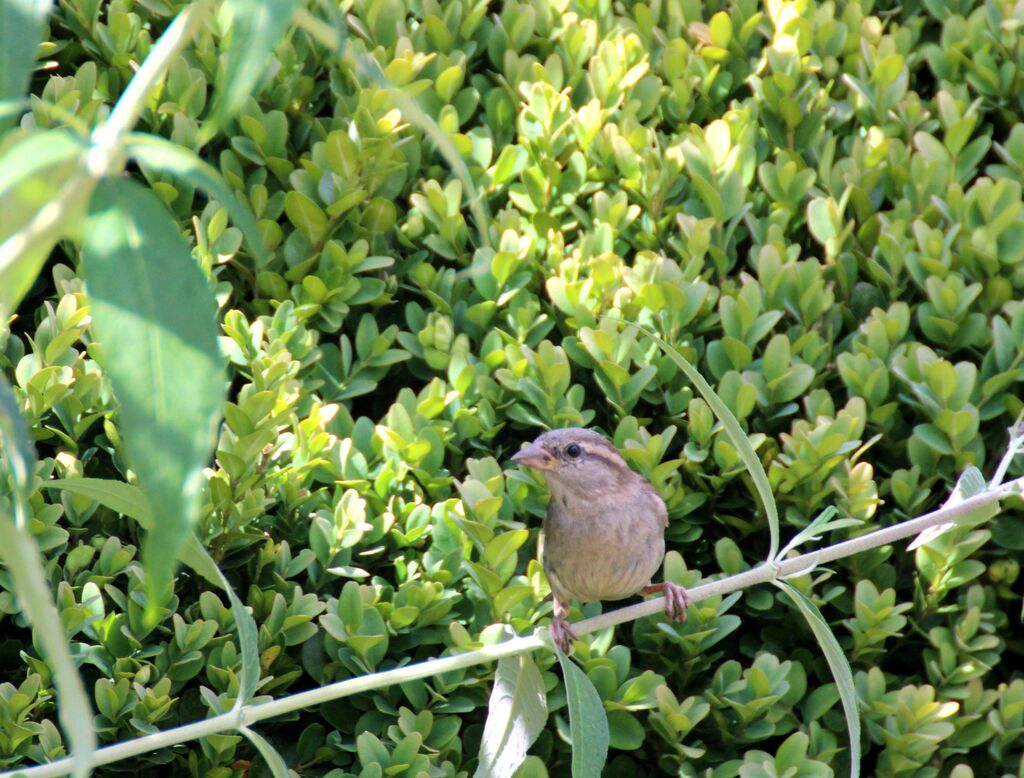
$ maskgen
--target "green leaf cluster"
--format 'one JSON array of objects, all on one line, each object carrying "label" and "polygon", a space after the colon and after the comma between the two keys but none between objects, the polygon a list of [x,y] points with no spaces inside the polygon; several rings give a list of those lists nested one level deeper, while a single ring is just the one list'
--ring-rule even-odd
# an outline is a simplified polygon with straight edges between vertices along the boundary
[{"label": "green leaf cluster", "polygon": [[[1024,49],[1013,4],[925,1],[889,9],[869,0],[610,3],[605,0],[346,0],[337,8],[230,0],[219,6],[146,96],[123,144],[128,173],[80,183],[90,139],[184,5],[170,0],[67,0],[45,17],[21,1],[0,12],[0,245],[9,247],[44,206],[71,190],[64,218],[11,264],[0,262],[0,367],[15,399],[0,408],[6,470],[0,472],[0,522],[22,511],[103,745],[204,718],[236,705],[493,644],[548,623],[550,594],[535,549],[546,489],[508,457],[544,428],[579,424],[601,428],[668,504],[666,578],[685,584],[753,567],[775,549],[759,494],[774,493],[783,537],[844,539],[937,507],[969,467],[990,473],[1024,404]],[[934,536],[913,552],[878,548],[787,583],[695,604],[683,626],[648,618],[577,642],[575,664],[545,653],[380,689],[130,762],[128,768],[228,778],[267,769],[341,778],[488,775],[484,755],[527,754],[518,776],[592,775],[607,740],[605,775],[826,776],[849,773],[846,727],[823,633],[849,658],[862,721],[864,773],[878,776],[1011,775],[1020,769],[1024,718],[1019,582],[1024,526],[1017,501],[1006,514]],[[0,571],[0,768],[15,768],[64,756],[71,743],[58,726],[59,681],[8,567]],[[684,364],[692,365],[736,419],[768,476],[761,484]],[[551,715],[520,730],[511,713],[502,738],[487,716],[525,685]],[[23,416],[39,463],[11,459],[16,414]]]}]

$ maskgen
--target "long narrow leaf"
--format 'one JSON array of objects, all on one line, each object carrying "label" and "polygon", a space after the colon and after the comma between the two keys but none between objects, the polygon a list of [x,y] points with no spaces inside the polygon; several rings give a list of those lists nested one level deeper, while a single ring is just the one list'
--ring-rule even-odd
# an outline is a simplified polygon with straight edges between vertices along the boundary
[{"label": "long narrow leaf", "polygon": [[850,753],[850,778],[860,778],[860,723],[856,692],[850,665],[833,632],[814,603],[789,583],[779,580],[772,582],[786,594],[805,618],[820,646],[835,680],[846,720],[848,729]]},{"label": "long narrow leaf", "polygon": [[272,745],[258,733],[248,727],[241,727],[239,731],[253,743],[265,761],[274,778],[289,778],[290,773],[284,759]]},{"label": "long narrow leaf", "polygon": [[217,346],[216,304],[208,284],[165,207],[153,193],[125,179],[102,180],[90,204],[83,249],[83,273],[93,310],[93,326],[102,366],[111,381],[120,406],[119,419],[130,463],[157,514],[155,525],[143,543],[143,562],[147,571],[148,615],[154,617],[161,601],[169,593],[174,568],[197,517],[204,482],[202,470],[211,456],[215,439],[215,426],[226,392],[224,365]]},{"label": "long narrow leaf", "polygon": [[55,243],[76,223],[86,204],[91,185],[78,170],[79,160],[84,157],[86,146],[76,135],[63,130],[53,130],[29,135],[12,144],[0,159],[0,300],[0,319],[10,315],[30,288]]},{"label": "long narrow leaf", "polygon": [[[51,595],[40,550],[28,530],[27,521],[30,480],[35,457],[14,393],[4,377],[0,374],[0,560],[13,579],[18,598],[33,626],[33,631],[53,672],[59,700],[58,714],[71,748],[74,775],[88,775],[96,745],[96,737],[89,697],[71,656],[63,625]],[[7,513],[13,513],[20,520],[9,521]]]},{"label": "long narrow leaf", "polygon": [[[0,4],[0,101],[22,98],[27,90],[31,73],[34,67],[38,47],[43,37],[45,23],[51,4],[51,0],[3,0]],[[0,118],[0,130],[10,119]]]},{"label": "long narrow leaf", "polygon": [[217,94],[209,124],[202,129],[202,138],[207,140],[234,115],[253,91],[272,58],[274,48],[288,27],[298,4],[296,0],[226,0],[231,13],[231,29],[225,61],[224,78],[217,78],[221,91]]},{"label": "long narrow leaf", "polygon": [[126,148],[128,155],[147,168],[175,176],[202,190],[226,208],[234,223],[242,232],[251,253],[256,260],[258,268],[267,264],[267,253],[259,234],[257,222],[247,204],[234,194],[218,171],[198,157],[193,151],[158,136],[141,133],[132,133],[127,137]]},{"label": "long narrow leaf", "polygon": [[556,652],[562,669],[569,712],[573,756],[572,761],[572,778],[591,778],[601,775],[607,756],[609,741],[609,726],[602,700],[593,684],[584,672],[556,646]]},{"label": "long narrow leaf", "polygon": [[776,557],[779,545],[780,532],[777,508],[767,475],[757,455],[732,412],[694,366],[673,346],[649,329],[635,323],[626,323],[633,327],[657,344],[662,351],[677,365],[694,385],[712,409],[730,437],[751,477],[756,490],[765,509],[770,536],[770,550],[767,558],[771,560]]},{"label": "long narrow leaf", "polygon": [[[57,129],[30,134],[14,143],[0,158],[0,198],[4,198],[20,186],[24,185],[45,172],[51,178],[48,169],[56,165],[75,160],[78,156],[85,153],[87,146],[81,138],[66,130]],[[15,225],[9,223],[0,235],[4,234],[7,230],[13,231]],[[42,202],[38,197],[33,198],[33,204]],[[39,182],[32,182],[33,189]]]},{"label": "long narrow leaf", "polygon": [[[58,715],[64,732],[69,742],[74,764],[73,771],[76,776],[88,775],[96,745],[96,737],[90,698],[70,654],[64,628],[52,598],[39,548],[28,533],[15,527],[14,523],[0,518],[0,560],[13,579],[19,602],[33,626],[33,632],[44,652],[47,664],[53,670],[58,702]],[[4,513],[4,503],[8,501],[0,495],[0,514]]]},{"label": "long narrow leaf", "polygon": [[[987,488],[985,479],[980,470],[973,466],[969,466],[960,476],[952,492],[942,507],[950,507],[964,501],[966,499],[982,492]],[[913,551],[925,545],[958,526],[963,527],[969,526],[964,520],[956,523],[946,523],[929,528],[916,537],[907,547],[907,551]],[[993,506],[985,506],[976,510],[974,518],[967,520],[971,524],[975,524],[990,518],[998,513],[998,509]]]},{"label": "long narrow leaf", "polygon": [[[67,478],[43,482],[43,488],[59,490],[72,494],[83,496],[132,519],[148,532],[154,528],[155,520],[149,501],[141,490],[130,484],[114,480],[90,478]],[[222,575],[216,564],[192,533],[182,550],[182,562],[199,575],[217,587],[222,587]]]},{"label": "long narrow leaf", "polygon": [[[239,702],[246,703],[252,699],[260,679],[260,669],[258,653],[258,631],[252,616],[236,594],[221,570],[194,534],[190,532],[182,551],[182,560],[188,567],[227,594],[238,630],[242,662]],[[44,488],[56,489],[89,498],[138,522],[148,533],[155,525],[154,515],[148,499],[142,491],[133,485],[118,481],[90,478],[68,478],[50,481],[43,484]]]},{"label": "long narrow leaf", "polygon": [[18,100],[11,99],[7,100],[0,100],[0,124],[19,115],[25,108],[29,104],[27,100]]},{"label": "long narrow leaf", "polygon": [[480,746],[478,767],[474,778],[511,778],[525,760],[528,750],[544,728],[548,714],[543,681],[538,668],[528,653],[513,657],[506,657],[499,660],[490,697],[488,714]]},{"label": "long narrow leaf", "polygon": [[[0,491],[9,483],[13,494],[23,501],[28,499],[29,495],[31,472],[35,459],[35,453],[15,395],[4,375],[0,372],[0,465],[4,466],[0,471]],[[23,528],[24,522],[19,520],[18,526]]]}]

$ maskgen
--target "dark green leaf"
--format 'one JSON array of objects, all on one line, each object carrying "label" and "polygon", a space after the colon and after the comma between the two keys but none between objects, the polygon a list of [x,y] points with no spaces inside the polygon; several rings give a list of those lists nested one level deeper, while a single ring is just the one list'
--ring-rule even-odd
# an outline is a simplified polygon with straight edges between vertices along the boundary
[{"label": "dark green leaf", "polygon": [[[0,101],[22,98],[25,94],[35,62],[38,47],[43,38],[46,17],[51,7],[51,0],[4,0],[0,5]],[[6,124],[10,117],[0,119],[0,130]]]},{"label": "dark green leaf", "polygon": [[93,309],[93,325],[100,360],[119,400],[119,419],[130,463],[152,505],[158,507],[155,525],[142,544],[151,615],[170,588],[173,570],[197,516],[205,481],[202,472],[213,450],[215,427],[226,390],[223,362],[217,347],[216,305],[208,284],[167,211],[153,193],[123,178],[101,181],[90,203],[83,244],[83,273]]},{"label": "dark green leaf", "polygon": [[609,741],[609,729],[607,717],[601,698],[587,675],[556,646],[557,657],[562,668],[569,714],[572,743],[572,774],[574,778],[590,778],[601,775],[607,756]]}]

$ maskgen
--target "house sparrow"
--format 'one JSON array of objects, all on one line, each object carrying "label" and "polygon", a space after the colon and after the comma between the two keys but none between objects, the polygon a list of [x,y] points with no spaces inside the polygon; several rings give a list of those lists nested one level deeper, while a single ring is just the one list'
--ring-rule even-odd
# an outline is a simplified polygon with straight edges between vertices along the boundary
[{"label": "house sparrow", "polygon": [[666,615],[679,622],[685,621],[689,599],[685,589],[671,582],[652,585],[650,580],[662,563],[665,551],[664,532],[668,520],[665,504],[651,484],[629,468],[613,444],[597,433],[583,428],[565,428],[548,431],[513,456],[511,460],[541,472],[549,484],[551,497],[543,524],[544,535],[541,548],[542,563],[553,594],[554,604],[550,634],[561,649],[568,653],[570,640],[577,637],[566,619],[571,598],[582,602],[623,599],[638,593],[664,592]]}]

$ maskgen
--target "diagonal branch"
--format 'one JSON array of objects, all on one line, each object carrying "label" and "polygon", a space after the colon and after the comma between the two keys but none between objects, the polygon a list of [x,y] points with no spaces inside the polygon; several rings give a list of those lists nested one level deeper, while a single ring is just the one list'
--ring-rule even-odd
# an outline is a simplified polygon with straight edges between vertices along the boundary
[{"label": "diagonal branch", "polygon": [[[96,752],[93,763],[98,766],[214,734],[234,730],[259,721],[356,694],[494,661],[548,646],[546,630],[540,629],[533,634],[462,654],[434,659],[386,671],[348,679],[286,697],[250,706],[208,719],[103,748]],[[770,565],[763,564],[748,571],[697,586],[688,591],[693,602],[730,593],[810,570],[817,566],[914,536],[932,526],[961,521],[977,509],[1013,495],[1024,498],[1024,476],[950,506],[941,508],[916,518]],[[573,625],[578,635],[586,634],[657,613],[664,609],[664,598],[657,598],[581,621]],[[48,778],[69,774],[73,761],[68,758],[45,765],[0,774],[0,778]]]}]

